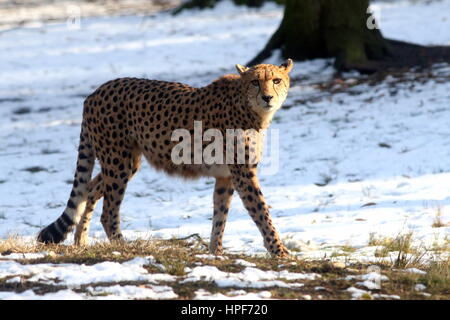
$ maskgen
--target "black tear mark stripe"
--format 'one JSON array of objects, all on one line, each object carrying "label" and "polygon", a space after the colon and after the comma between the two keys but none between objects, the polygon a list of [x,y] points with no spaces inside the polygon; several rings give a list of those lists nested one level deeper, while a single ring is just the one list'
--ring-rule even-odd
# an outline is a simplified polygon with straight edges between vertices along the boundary
[{"label": "black tear mark stripe", "polygon": [[274,84],[272,81],[273,86],[273,90],[276,92],[277,96],[278,98],[280,94],[279,93],[276,88],[275,82]]}]

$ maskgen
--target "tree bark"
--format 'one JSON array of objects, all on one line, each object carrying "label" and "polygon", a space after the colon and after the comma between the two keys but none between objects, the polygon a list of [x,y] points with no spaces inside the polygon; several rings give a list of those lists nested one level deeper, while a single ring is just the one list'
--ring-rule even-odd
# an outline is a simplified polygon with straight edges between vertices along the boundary
[{"label": "tree bark", "polygon": [[425,64],[437,61],[445,61],[450,59],[450,49],[446,47],[427,47],[386,39],[382,35],[376,25],[374,18],[368,11],[369,0],[286,0],[284,15],[280,26],[270,39],[265,47],[248,65],[254,65],[271,56],[273,50],[280,49],[283,58],[291,58],[295,60],[303,60],[317,58],[335,58],[335,67],[339,70],[355,69],[366,73],[370,73],[390,68],[399,68]]},{"label": "tree bark", "polygon": [[[260,53],[247,64],[251,66],[261,62],[271,56],[274,50],[280,49],[282,57],[297,60],[302,60],[318,58],[335,58],[335,68],[340,71],[355,69],[364,73],[371,73],[388,69],[409,68],[415,66],[425,66],[435,62],[450,62],[450,47],[438,46],[428,47],[384,38],[376,24],[374,17],[368,12],[369,0],[232,0],[235,4],[260,7],[264,2],[273,1],[280,3],[285,3],[284,15],[281,24]],[[174,11],[174,15],[187,8],[212,8],[221,0],[190,0]]]},{"label": "tree bark", "polygon": [[369,29],[366,24],[370,16],[367,12],[369,0],[286,0],[286,5],[282,22],[277,30],[261,53],[252,60],[251,64],[261,61],[270,56],[274,49],[281,49],[282,57],[289,57],[296,60],[302,60],[316,58],[336,57],[336,65],[339,69],[346,64],[364,63],[370,60],[381,59],[389,54],[388,45],[377,28]]}]

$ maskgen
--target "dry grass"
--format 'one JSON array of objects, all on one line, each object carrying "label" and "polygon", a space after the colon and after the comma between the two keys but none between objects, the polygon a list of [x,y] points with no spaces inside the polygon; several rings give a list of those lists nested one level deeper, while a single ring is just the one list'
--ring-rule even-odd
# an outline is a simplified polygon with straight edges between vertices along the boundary
[{"label": "dry grass", "polygon": [[[430,248],[420,245],[415,245],[415,241],[413,232],[409,232],[405,234],[400,234],[395,237],[378,237],[374,234],[370,234],[368,245],[380,247],[376,250],[375,255],[379,257],[387,257],[394,253],[395,259],[390,264],[382,263],[386,273],[390,280],[386,285],[386,289],[396,292],[406,299],[424,299],[423,295],[414,288],[418,284],[423,284],[426,288],[426,292],[431,295],[429,298],[438,299],[448,299],[450,294],[450,267],[449,263],[450,251],[450,238],[447,236],[441,241],[436,240]],[[425,274],[406,272],[403,269],[414,268],[422,270]]]},{"label": "dry grass", "polygon": [[[396,292],[404,299],[441,299],[448,300],[450,296],[450,269],[449,260],[441,261],[430,262],[427,266],[422,265],[421,270],[425,271],[427,274],[412,273],[401,270],[392,270],[386,273],[390,280],[384,284],[386,290]],[[425,296],[420,292],[415,289],[417,284],[421,284],[426,287],[425,291],[429,296]]]},{"label": "dry grass", "polygon": [[[347,275],[361,275],[370,272],[373,266],[366,263],[348,263],[345,268],[324,259],[308,261],[293,257],[281,260],[272,258],[267,255],[259,256],[248,256],[241,254],[230,254],[222,258],[211,259],[203,255],[207,253],[203,240],[199,237],[182,240],[140,240],[118,243],[100,242],[89,246],[81,247],[70,245],[44,245],[25,241],[17,237],[11,237],[5,240],[0,240],[0,255],[14,253],[30,253],[45,252],[50,253],[42,258],[30,260],[18,260],[22,264],[55,263],[94,264],[104,261],[124,262],[139,256],[153,256],[157,263],[145,266],[149,273],[166,273],[180,277],[181,281],[186,275],[186,268],[193,268],[199,265],[208,265],[217,267],[220,271],[232,273],[241,272],[245,267],[236,263],[236,259],[243,259],[254,264],[259,270],[287,271],[295,273],[317,273],[321,277],[314,280],[299,280],[293,281],[304,284],[300,287],[290,288],[271,287],[262,289],[271,292],[273,298],[284,299],[304,299],[306,295],[314,299],[348,299],[352,296],[345,290],[352,286],[367,289],[358,285],[358,279],[348,280]],[[398,295],[404,299],[450,299],[449,261],[436,261],[426,264],[422,262],[419,264],[411,260],[407,263],[379,264],[380,272],[388,277],[390,281],[383,281],[380,289],[371,292],[389,295]],[[162,284],[171,286],[180,299],[194,299],[196,290],[203,289],[209,292],[226,294],[240,288],[228,287],[218,287],[214,282],[202,281],[183,283],[176,281]],[[412,245],[413,239],[412,233],[394,238],[377,238],[372,234],[370,242],[391,251],[406,253],[408,257],[420,255],[420,251]],[[24,282],[16,284],[8,283],[4,277],[0,282],[0,291],[8,291],[22,292],[31,288],[36,288],[40,294],[57,291],[66,288],[62,286],[53,286],[44,284]],[[427,274],[404,273],[406,267],[419,267]],[[427,297],[414,289],[416,284],[426,285],[426,290],[431,296]],[[348,245],[339,249],[345,252],[351,253],[356,250]],[[260,292],[260,289],[245,288],[246,292]],[[86,286],[81,286],[77,291],[86,293]],[[141,285],[141,282],[119,283]],[[372,298],[369,293],[366,298]]]},{"label": "dry grass", "polygon": [[404,268],[411,265],[417,265],[423,258],[427,252],[427,250],[419,245],[419,247],[414,245],[414,236],[412,231],[404,234],[399,234],[395,237],[379,237],[377,238],[375,234],[370,234],[368,245],[371,246],[375,246],[380,247],[375,252],[375,256],[382,258],[391,256],[392,252],[396,254],[396,258],[393,262],[393,266],[398,268],[400,267]]},{"label": "dry grass", "polygon": [[435,228],[439,228],[448,226],[448,224],[444,223],[442,219],[442,209],[440,206],[436,209],[436,213],[433,222],[432,227]]},{"label": "dry grass", "polygon": [[12,235],[7,238],[8,239],[0,240],[0,254],[10,253],[14,252],[15,253],[34,253],[39,251],[38,247],[39,247],[35,242],[31,242],[24,240],[24,239],[14,235]]}]

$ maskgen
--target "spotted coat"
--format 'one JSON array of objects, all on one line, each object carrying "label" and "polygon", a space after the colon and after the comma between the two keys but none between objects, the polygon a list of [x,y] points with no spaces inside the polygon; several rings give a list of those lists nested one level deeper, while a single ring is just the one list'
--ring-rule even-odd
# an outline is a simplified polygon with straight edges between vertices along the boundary
[{"label": "spotted coat", "polygon": [[[182,83],[132,78],[122,78],[106,82],[85,99],[77,164],[72,191],[63,214],[54,222],[42,230],[38,236],[38,241],[46,243],[60,243],[76,225],[75,244],[86,245],[89,225],[96,203],[103,197],[103,206],[101,222],[110,241],[122,241],[123,237],[120,228],[119,209],[124,196],[127,184],[139,169],[142,155],[155,168],[168,174],[187,178],[212,177],[216,179],[213,200],[214,204],[210,245],[210,251],[215,254],[223,254],[222,238],[233,193],[237,191],[245,207],[262,234],[265,246],[271,254],[281,257],[289,254],[274,226],[257,177],[257,166],[262,148],[262,134],[268,127],[274,114],[286,99],[289,86],[289,73],[294,63],[290,60],[280,66],[264,64],[249,68],[236,64],[239,75],[226,75],[202,88],[195,88]],[[171,138],[175,129],[184,129],[193,136],[195,132],[195,124],[200,121],[203,131],[212,128],[219,130],[225,138],[227,129],[239,129],[251,131],[257,138],[248,133],[236,139],[244,143],[244,150],[237,148],[232,154],[233,163],[173,163],[173,149],[179,143]],[[92,179],[92,172],[96,158],[100,162],[101,171]],[[239,152],[244,152],[245,163],[238,163]],[[256,152],[256,161],[250,162],[251,152]],[[193,146],[189,158],[193,161],[195,151]],[[205,147],[211,142],[201,141],[201,147]],[[223,152],[227,151],[224,145]]]}]

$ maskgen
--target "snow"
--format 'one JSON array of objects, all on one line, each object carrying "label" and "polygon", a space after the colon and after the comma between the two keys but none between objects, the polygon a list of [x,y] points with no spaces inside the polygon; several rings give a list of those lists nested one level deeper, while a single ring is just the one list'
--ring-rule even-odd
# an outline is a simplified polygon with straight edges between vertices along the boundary
[{"label": "snow", "polygon": [[391,300],[393,299],[397,300],[402,298],[401,297],[397,295],[393,295],[379,294],[372,294],[372,297],[375,298],[391,299]]},{"label": "snow", "polygon": [[371,296],[370,295],[370,292],[365,290],[360,289],[353,287],[351,287],[345,290],[350,293],[351,293],[352,297],[353,300],[358,299],[359,299],[364,296],[367,297]]},{"label": "snow", "polygon": [[352,296],[352,300],[365,299],[380,299],[378,298],[387,299],[396,299],[394,300],[400,299],[400,296],[396,295],[388,295],[384,294],[372,293],[369,291],[352,287],[349,288],[345,290],[350,293]]},{"label": "snow", "polygon": [[[7,142],[1,146],[0,201],[0,235],[5,237],[11,233],[31,237],[60,214],[67,199],[75,164],[83,97],[104,81],[120,76],[139,76],[187,82],[192,85],[204,85],[224,73],[233,72],[234,63],[244,63],[252,57],[256,48],[261,47],[281,19],[282,9],[272,4],[260,10],[237,7],[225,2],[216,9],[184,13],[175,19],[165,13],[144,20],[137,16],[83,19],[80,30],[67,30],[64,24],[48,24],[38,28],[18,29],[3,35],[0,41],[3,49],[0,55],[0,94],[6,101],[1,103],[0,139]],[[296,100],[320,94],[313,84],[317,80],[329,78],[334,72],[328,60],[316,60],[296,64],[293,77],[306,80],[293,85],[286,105],[294,106],[277,114],[272,127],[280,133],[279,171],[274,175],[261,177],[262,188],[273,213],[275,224],[291,248],[320,253],[324,245],[366,245],[370,232],[391,236],[404,229],[413,230],[419,240],[430,243],[436,235],[448,233],[448,227],[438,229],[431,226],[437,207],[442,209],[444,222],[450,205],[448,193],[450,161],[447,137],[450,133],[446,124],[449,84],[432,80],[399,89],[394,95],[388,81],[373,87],[362,85],[355,87],[359,95],[335,94],[314,103],[298,104]],[[130,185],[122,207],[122,227],[127,238],[178,237],[198,233],[205,238],[209,237],[212,192],[211,179],[187,182],[167,177],[145,165]],[[224,246],[229,252],[265,253],[259,233],[237,197],[235,196],[225,232]],[[404,10],[405,3],[383,8],[383,25],[389,37],[392,27],[400,24],[394,17]],[[421,14],[411,15],[412,22],[422,18],[425,12],[445,14],[444,8],[450,1],[443,1],[426,5],[408,4],[408,8],[420,7]],[[92,233],[96,238],[106,239],[98,218],[101,202],[92,223]],[[441,41],[442,34],[428,33],[428,40],[416,39],[426,44]],[[24,169],[40,165],[44,171],[32,173]],[[332,182],[324,187],[315,186],[328,176]],[[31,113],[13,114],[21,107],[28,107]],[[378,143],[388,143],[392,148],[379,148]],[[444,66],[435,72],[449,72],[449,68]],[[376,205],[361,207],[370,201]]]},{"label": "snow", "polygon": [[424,1],[416,1],[413,6],[409,1],[384,2],[380,1],[372,3],[373,11],[379,23],[378,24],[384,35],[397,40],[412,42],[431,45],[449,45],[450,41],[448,32],[450,23],[449,15],[450,9],[450,3],[447,1],[436,1],[430,6]]},{"label": "snow", "polygon": [[141,287],[129,285],[123,286],[115,285],[108,287],[87,287],[89,294],[80,294],[70,289],[62,290],[52,293],[48,293],[41,295],[35,294],[33,290],[28,290],[22,293],[6,292],[0,292],[0,300],[74,300],[91,299],[102,300],[141,299],[173,299],[178,297],[169,286],[155,286]]},{"label": "snow", "polygon": [[176,277],[166,274],[149,274],[143,266],[150,263],[149,259],[139,257],[124,263],[112,262],[107,261],[91,265],[77,264],[23,264],[13,261],[0,261],[0,279],[9,276],[17,276],[15,275],[29,276],[28,281],[59,285],[66,285],[72,287],[76,287],[85,284],[108,282],[135,281],[145,281],[150,283],[154,283],[162,281],[174,281]]},{"label": "snow", "polygon": [[360,282],[355,283],[360,286],[366,287],[366,288],[371,290],[376,289],[380,289],[380,285],[378,283],[368,280],[364,280],[366,281]]},{"label": "snow", "polygon": [[196,258],[208,260],[225,260],[228,258],[224,256],[219,256],[211,254],[198,254],[197,253]]},{"label": "snow", "polygon": [[13,253],[6,255],[0,255],[0,260],[19,260],[23,259],[30,260],[43,258],[49,254],[45,252],[41,253]]},{"label": "snow", "polygon": [[380,273],[378,272],[369,272],[369,273],[362,275],[352,275],[346,276],[345,280],[359,279],[364,280],[375,281],[388,280],[388,278]]},{"label": "snow", "polygon": [[409,268],[402,270],[403,272],[417,274],[422,274],[422,275],[426,274],[426,272],[422,270],[415,268]]},{"label": "snow", "polygon": [[14,277],[7,280],[6,283],[21,283],[22,281],[21,277],[19,276],[15,277]]},{"label": "snow", "polygon": [[[131,297],[134,299],[173,299],[178,297],[173,291],[172,287],[166,286],[149,286],[141,287],[129,285],[123,286],[117,285],[106,287],[89,287],[88,291],[98,299],[104,300],[111,299],[117,300],[120,299],[128,299]],[[100,295],[106,295],[107,296],[97,296]]]},{"label": "snow", "polygon": [[272,271],[265,271],[251,267],[246,267],[241,273],[229,273],[221,271],[216,267],[212,266],[198,266],[193,269],[181,283],[200,281],[213,281],[218,287],[230,287],[253,288],[278,287],[285,287],[287,288],[300,287],[304,284],[294,283],[291,284],[277,279],[294,280],[313,280],[319,278],[320,275],[312,273],[308,274],[298,273],[291,273],[285,270],[280,272]]},{"label": "snow", "polygon": [[[335,246],[350,245],[360,249],[354,254],[369,261],[367,245],[370,234],[393,237],[413,230],[415,240],[426,246],[443,241],[449,234],[450,188],[449,65],[436,65],[429,79],[414,81],[416,74],[410,73],[411,82],[397,84],[393,76],[376,85],[358,84],[348,92],[328,94],[319,90],[316,83],[330,79],[334,73],[331,60],[318,59],[294,64],[293,83],[285,109],[278,111],[272,126],[279,134],[278,172],[272,175],[261,175],[262,190],[272,209],[273,221],[289,248],[301,250],[298,255],[305,258],[323,257],[335,251]],[[226,73],[234,73],[234,64],[248,62],[262,48],[281,20],[283,8],[270,3],[260,9],[236,7],[225,1],[213,10],[186,12],[175,18],[166,13],[146,17],[138,16],[83,18],[79,29],[68,29],[66,23],[45,23],[35,27],[19,28],[0,34],[0,210],[0,238],[14,235],[33,240],[39,230],[60,215],[69,196],[76,160],[83,99],[101,83],[117,77],[132,76],[184,82],[194,86],[201,86]],[[157,172],[144,163],[142,169],[129,185],[122,207],[121,224],[126,239],[183,237],[196,233],[206,239],[210,236],[213,180],[209,179],[186,182]],[[147,258],[128,263],[103,262],[94,265],[52,264],[23,265],[11,260],[40,258],[46,253],[0,256],[0,277],[26,275],[37,281],[52,283],[57,279],[70,286],[106,281],[145,281],[154,284],[160,281],[173,281],[173,276],[148,274],[142,265],[153,262]],[[392,3],[374,2],[380,12],[382,33],[387,37],[429,45],[450,44],[450,0],[421,3],[404,1]],[[265,254],[261,236],[236,195],[233,200],[224,236],[224,251],[232,253]],[[302,279],[300,274],[265,272],[240,262],[246,268],[242,273],[232,275],[200,265],[189,272],[193,282],[203,277],[220,285],[232,284],[241,287],[286,286],[280,279]],[[91,230],[92,242],[106,239],[99,220],[100,202],[93,218]],[[172,294],[169,290],[160,292],[152,286],[135,290],[135,296],[157,297]],[[37,299],[41,297],[28,290],[19,295],[0,291],[0,299],[21,298]],[[66,290],[42,296],[49,299],[80,298],[74,291]],[[116,298],[133,297],[133,289],[109,289]],[[439,209],[445,227],[431,227]],[[352,85],[355,75],[348,73],[345,82]],[[280,63],[275,54],[269,62]],[[364,279],[367,288],[374,281]],[[36,173],[30,167],[42,167]]]},{"label": "snow", "polygon": [[420,284],[416,284],[414,287],[416,291],[422,291],[426,289],[426,286],[422,284],[418,283]]},{"label": "snow", "polygon": [[43,295],[39,295],[35,294],[33,290],[28,290],[20,294],[17,294],[13,292],[0,292],[0,300],[80,300],[84,298],[71,290],[62,290],[52,293],[48,293]]},{"label": "snow", "polygon": [[194,300],[247,300],[253,300],[270,299],[272,295],[269,291],[261,291],[257,293],[248,293],[244,290],[234,290],[229,292],[225,295],[220,293],[212,294],[209,292],[201,289],[195,292],[196,296],[195,296]]},{"label": "snow", "polygon": [[256,267],[256,264],[252,263],[242,259],[236,259],[235,263],[238,265],[244,266],[247,267]]},{"label": "snow", "polygon": [[371,290],[376,289],[381,289],[381,282],[384,281],[388,281],[389,279],[388,277],[377,272],[369,272],[369,273],[362,275],[354,276],[350,275],[345,277],[345,280],[351,280],[356,279],[362,280],[364,281],[360,282],[355,283],[360,286],[366,287],[366,288]]}]

